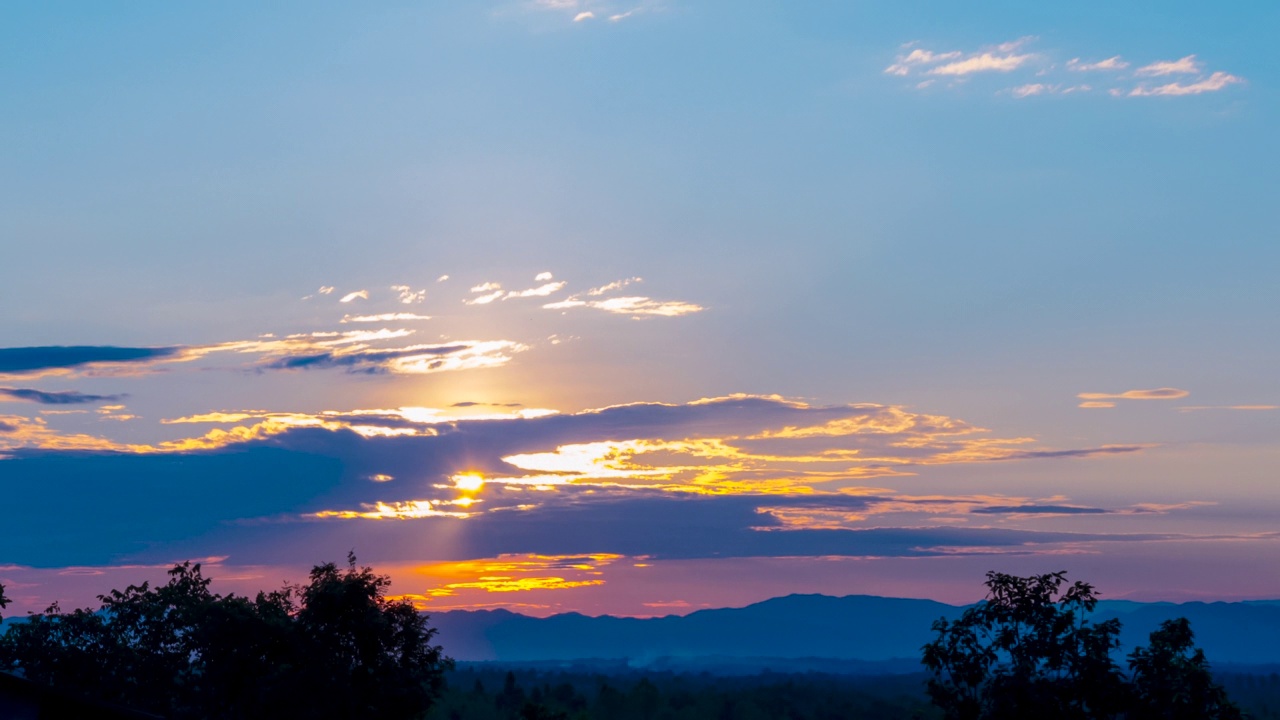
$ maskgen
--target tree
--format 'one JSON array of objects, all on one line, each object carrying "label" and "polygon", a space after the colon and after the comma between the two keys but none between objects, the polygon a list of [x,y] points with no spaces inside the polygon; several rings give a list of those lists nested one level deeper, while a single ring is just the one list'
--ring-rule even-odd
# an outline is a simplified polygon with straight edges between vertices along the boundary
[{"label": "tree", "polygon": [[1163,622],[1160,628],[1150,634],[1149,647],[1136,649],[1128,656],[1133,685],[1139,699],[1131,716],[1135,720],[1199,720],[1203,718],[1220,718],[1224,720],[1235,720],[1242,717],[1239,708],[1227,698],[1225,690],[1213,681],[1209,665],[1202,650],[1192,647],[1194,636],[1186,617]]},{"label": "tree", "polygon": [[358,566],[352,554],[344,571],[329,563],[312,568],[310,582],[250,598],[212,593],[198,563],[174,566],[167,584],[153,588],[146,583],[100,595],[101,609],[62,613],[57,605],[12,626],[0,640],[0,668],[18,671],[34,681],[178,718],[246,718],[269,717],[349,718],[375,715],[391,718],[414,718],[424,714],[440,691],[443,671],[449,662],[431,641],[436,632],[410,603],[386,599],[390,579]]},{"label": "tree", "polygon": [[1192,634],[1186,618],[1169,621],[1150,636],[1150,648],[1138,648],[1129,655],[1130,676],[1123,675],[1112,656],[1119,645],[1120,622],[1114,619],[1094,624],[1086,617],[1098,604],[1093,586],[1079,581],[1068,585],[1064,571],[1023,578],[989,571],[986,582],[988,593],[985,601],[969,608],[954,623],[941,618],[933,624],[938,639],[924,646],[922,661],[933,674],[927,687],[931,698],[950,720],[998,720],[1022,718],[1086,720],[1112,718],[1131,720],[1237,720],[1241,715],[1219,686],[1213,683],[1203,652],[1192,648]]},{"label": "tree", "polygon": [[1119,621],[1091,624],[1085,617],[1098,603],[1092,585],[1078,581],[1062,589],[1066,579],[1064,571],[1023,578],[989,571],[986,582],[989,591],[985,601],[969,608],[953,623],[941,618],[932,625],[939,638],[923,647],[923,662],[933,674],[927,688],[932,701],[951,718],[967,720],[1038,717],[1044,720],[1115,717],[1125,705],[1126,684],[1110,653],[1118,647]]}]

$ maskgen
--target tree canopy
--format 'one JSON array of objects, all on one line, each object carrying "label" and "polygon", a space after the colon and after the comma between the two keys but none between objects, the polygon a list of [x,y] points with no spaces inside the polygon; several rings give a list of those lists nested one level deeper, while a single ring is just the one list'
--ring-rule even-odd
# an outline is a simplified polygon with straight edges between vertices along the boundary
[{"label": "tree canopy", "polygon": [[100,608],[62,612],[57,605],[11,626],[0,640],[0,668],[17,672],[34,681],[175,718],[242,718],[275,717],[343,718],[367,717],[412,718],[424,714],[440,691],[443,671],[451,663],[431,641],[436,632],[410,603],[386,598],[390,579],[358,565],[351,554],[346,569],[329,562],[312,568],[308,584],[290,586],[252,598],[213,594],[199,564],[184,563],[171,569],[168,583],[154,588],[145,583],[99,596]]},{"label": "tree canopy", "polygon": [[1067,583],[1065,571],[1024,577],[994,572],[987,573],[987,597],[954,621],[937,620],[932,627],[938,638],[923,647],[922,661],[932,674],[927,690],[934,703],[952,720],[998,720],[1033,717],[1048,720],[1091,720],[1095,718],[1233,720],[1241,715],[1213,679],[1202,651],[1192,648],[1193,636],[1186,618],[1169,621],[1151,635],[1150,648],[1138,648],[1129,655],[1130,674],[1123,673],[1114,659],[1122,624],[1116,619],[1094,624],[1087,617],[1098,605],[1094,587],[1084,582]]}]

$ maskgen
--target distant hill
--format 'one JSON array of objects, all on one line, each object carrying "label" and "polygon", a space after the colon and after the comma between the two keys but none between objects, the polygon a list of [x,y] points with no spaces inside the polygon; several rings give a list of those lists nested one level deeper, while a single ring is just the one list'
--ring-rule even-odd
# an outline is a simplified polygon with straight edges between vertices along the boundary
[{"label": "distant hill", "polygon": [[[433,612],[431,620],[447,653],[458,660],[527,663],[597,659],[627,660],[632,666],[696,670],[702,668],[840,668],[843,673],[916,671],[920,647],[934,638],[929,626],[939,617],[956,618],[965,608],[927,600],[858,596],[790,595],[739,608],[702,610],[686,615],[643,619],[606,616],[592,617],[571,613],[537,619],[503,610]],[[1211,662],[1240,665],[1280,664],[1280,604],[1269,602],[1205,603],[1140,603],[1128,601],[1105,601],[1092,618],[1099,622],[1117,616],[1123,624],[1124,653],[1147,641],[1147,635],[1164,620],[1185,615]]]}]

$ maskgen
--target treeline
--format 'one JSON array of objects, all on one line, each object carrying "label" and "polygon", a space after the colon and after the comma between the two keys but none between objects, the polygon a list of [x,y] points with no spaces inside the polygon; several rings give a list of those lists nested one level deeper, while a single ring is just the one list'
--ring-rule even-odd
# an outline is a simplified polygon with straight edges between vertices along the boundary
[{"label": "treeline", "polygon": [[[631,672],[557,671],[506,667],[496,664],[463,664],[447,674],[444,691],[427,720],[509,720],[513,719],[606,720],[750,720],[761,718],[796,720],[865,718],[869,720],[938,720],[943,713],[931,705],[925,691],[926,675],[859,676],[767,673],[749,676],[724,677],[702,674]],[[1214,675],[1230,696],[1251,720],[1280,720],[1280,674],[1233,672]]]},{"label": "treeline", "polygon": [[[345,569],[329,562],[313,568],[307,583],[249,597],[212,593],[198,563],[174,566],[165,585],[140,584],[100,596],[100,608],[63,611],[56,605],[11,625],[0,639],[0,669],[74,699],[148,712],[172,720],[245,720],[251,718],[298,718],[343,720],[368,717],[420,719],[440,692],[443,671],[450,663],[432,641],[435,631],[410,603],[385,597],[391,580],[357,564],[352,554]],[[0,586],[0,607],[7,603]]]},{"label": "treeline", "polygon": [[433,720],[843,720],[851,718],[870,720],[930,720],[942,717],[926,697],[924,675],[864,677],[820,675],[783,675],[767,673],[744,677],[638,672],[605,675],[597,673],[557,672],[470,665],[448,672],[445,690],[428,717]]}]

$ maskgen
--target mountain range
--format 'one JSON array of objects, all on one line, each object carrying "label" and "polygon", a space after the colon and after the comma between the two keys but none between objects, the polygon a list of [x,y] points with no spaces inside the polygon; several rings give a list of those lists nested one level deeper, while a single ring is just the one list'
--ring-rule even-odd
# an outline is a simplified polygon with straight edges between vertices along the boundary
[{"label": "mountain range", "polygon": [[[860,596],[789,595],[738,608],[711,609],[656,618],[593,617],[571,612],[539,619],[503,610],[449,611],[430,614],[446,653],[459,661],[527,663],[612,660],[633,667],[680,669],[717,668],[815,670],[854,673],[918,671],[920,647],[934,638],[930,625],[939,618],[957,618],[965,608],[929,600]],[[1187,616],[1199,645],[1217,667],[1280,665],[1280,601],[1156,603],[1103,600],[1090,618],[1096,623],[1115,617],[1122,621],[1122,654],[1147,643],[1147,637],[1163,620]]]}]

